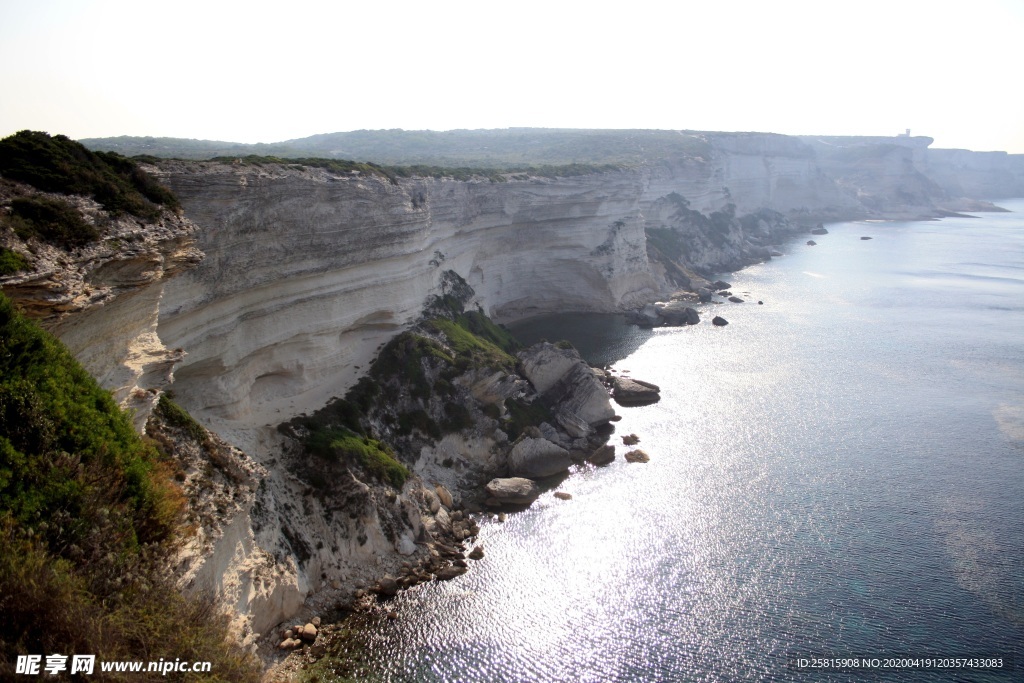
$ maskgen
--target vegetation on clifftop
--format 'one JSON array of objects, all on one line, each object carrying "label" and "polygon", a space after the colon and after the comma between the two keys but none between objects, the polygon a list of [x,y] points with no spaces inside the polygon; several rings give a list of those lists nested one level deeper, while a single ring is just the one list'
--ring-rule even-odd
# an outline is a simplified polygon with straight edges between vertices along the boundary
[{"label": "vegetation on clifftop", "polygon": [[[561,177],[572,177],[621,170],[622,164],[599,164],[521,165],[505,167],[452,166],[417,164],[405,166],[382,165],[371,162],[358,162],[344,159],[324,158],[264,156],[251,154],[237,157],[214,156],[213,161],[260,166],[273,164],[286,166],[320,168],[339,174],[354,174],[383,177],[395,185],[399,178],[421,177],[446,178],[463,181],[475,178],[485,178],[493,182],[506,182],[509,178],[524,179],[531,176],[552,178]],[[138,160],[157,161],[156,157],[137,157]]]},{"label": "vegetation on clifftop", "polygon": [[126,213],[145,219],[153,219],[160,215],[161,207],[177,211],[181,205],[173,194],[141,169],[136,162],[113,152],[94,152],[63,135],[51,136],[44,132],[23,130],[0,141],[0,176],[26,183],[42,191],[73,195],[91,196],[107,210],[115,214]]},{"label": "vegetation on clifftop", "polygon": [[179,594],[164,567],[178,536],[183,497],[170,480],[175,463],[139,438],[127,417],[58,341],[16,312],[9,300],[0,293],[0,614],[0,678],[13,677],[14,661],[21,654],[95,654],[99,660],[151,660],[176,658],[213,661],[213,672],[203,680],[258,680],[258,667],[241,649],[228,644],[226,626],[210,601],[190,601]]}]

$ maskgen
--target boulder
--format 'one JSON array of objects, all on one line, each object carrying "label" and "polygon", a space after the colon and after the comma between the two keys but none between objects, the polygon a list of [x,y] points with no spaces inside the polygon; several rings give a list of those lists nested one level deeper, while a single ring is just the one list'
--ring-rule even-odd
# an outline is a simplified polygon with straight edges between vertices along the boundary
[{"label": "boulder", "polygon": [[615,415],[605,387],[575,350],[559,348],[546,342],[535,345],[518,355],[525,375],[547,404],[557,407],[556,415],[565,412],[567,422],[575,426],[573,431],[579,432],[582,422],[591,427],[606,423]]},{"label": "boulder", "polygon": [[705,288],[701,288],[697,290],[698,300],[702,303],[707,303],[712,300],[713,292],[709,289]]},{"label": "boulder", "polygon": [[862,236],[861,235],[860,240],[869,240],[874,239],[870,236]]},{"label": "boulder", "polygon": [[627,462],[634,463],[644,463],[649,462],[650,458],[648,454],[645,451],[638,449],[627,452],[624,456]]},{"label": "boulder", "polygon": [[441,504],[449,508],[450,509],[453,505],[453,499],[451,494],[445,486],[439,484],[435,486],[435,490]]},{"label": "boulder", "polygon": [[379,580],[376,588],[376,592],[385,596],[393,596],[397,594],[400,587],[397,580],[390,575],[386,575]]},{"label": "boulder", "polygon": [[513,447],[509,455],[508,462],[509,471],[514,477],[541,478],[551,476],[568,470],[572,463],[568,450],[546,439],[526,437],[517,442]]},{"label": "boulder", "polygon": [[605,465],[615,460],[615,447],[607,444],[598,448],[586,458],[587,461],[595,465]]},{"label": "boulder", "polygon": [[315,641],[318,632],[316,627],[312,623],[308,623],[303,626],[301,634],[302,641],[311,642]]},{"label": "boulder", "polygon": [[647,405],[660,400],[660,388],[654,384],[623,377],[614,377],[613,382],[613,397],[620,405],[629,406]]},{"label": "boulder", "polygon": [[445,581],[450,580],[467,572],[467,568],[459,566],[450,566],[442,569],[438,572],[436,576],[439,581]]},{"label": "boulder", "polygon": [[744,301],[743,299],[737,296],[731,296],[727,299],[731,302],[736,303],[743,303]]},{"label": "boulder", "polygon": [[621,437],[623,444],[628,446],[637,444],[640,440],[636,434],[629,434]]},{"label": "boulder", "polygon": [[[485,490],[488,496],[486,504],[491,507],[500,507],[506,505],[530,505],[540,496],[540,490],[536,483],[528,479],[520,477],[513,477],[509,478],[494,478],[486,485]],[[500,515],[498,521],[504,521]]]},{"label": "boulder", "polygon": [[809,240],[805,243],[809,246],[816,246],[817,243],[813,240]]},{"label": "boulder", "polygon": [[824,235],[829,234],[827,229],[820,223],[818,226],[810,231],[810,234],[817,235]]},{"label": "boulder", "polygon": [[731,288],[731,284],[721,280],[719,280],[714,282],[710,287],[716,291],[727,290]]},{"label": "boulder", "polygon": [[468,558],[472,560],[481,560],[484,556],[484,550],[482,545],[476,545],[468,555]]},{"label": "boulder", "polygon": [[566,492],[559,491],[554,493],[554,497],[561,500],[572,500],[572,495]]},{"label": "boulder", "polygon": [[727,320],[719,316],[715,316],[712,320],[712,324],[716,326],[724,326],[729,324]]}]

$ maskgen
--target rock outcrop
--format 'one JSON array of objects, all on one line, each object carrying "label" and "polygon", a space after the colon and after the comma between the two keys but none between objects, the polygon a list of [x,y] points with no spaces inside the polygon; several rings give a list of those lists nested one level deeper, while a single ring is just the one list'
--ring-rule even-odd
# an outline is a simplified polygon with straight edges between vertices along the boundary
[{"label": "rock outcrop", "polygon": [[524,374],[545,402],[560,407],[555,419],[574,437],[584,437],[591,433],[592,428],[606,423],[615,415],[607,391],[588,366],[574,350],[543,342],[520,353],[519,358]]}]

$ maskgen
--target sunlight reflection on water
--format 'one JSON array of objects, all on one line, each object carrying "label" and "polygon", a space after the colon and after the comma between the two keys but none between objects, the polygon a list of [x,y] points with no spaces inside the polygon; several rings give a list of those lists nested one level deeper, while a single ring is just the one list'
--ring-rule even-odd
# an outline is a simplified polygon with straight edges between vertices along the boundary
[{"label": "sunlight reflection on water", "polygon": [[[399,615],[367,632],[374,654],[369,680],[424,681],[791,680],[786,653],[996,654],[1024,640],[1024,580],[1019,569],[1024,558],[1024,465],[1021,461],[1024,317],[1019,310],[993,312],[976,304],[1016,285],[1000,275],[998,264],[1020,262],[1022,241],[992,243],[993,224],[954,218],[918,231],[915,224],[872,225],[873,241],[858,241],[863,224],[835,224],[813,250],[794,249],[790,256],[731,275],[736,290],[749,291],[766,303],[706,306],[696,327],[639,331],[616,318],[585,317],[533,322],[533,337],[568,338],[592,359],[662,385],[662,402],[642,408],[618,408],[617,460],[606,468],[580,468],[560,486],[574,498],[563,502],[547,493],[528,511],[480,526],[486,557],[459,579],[409,589],[387,605]],[[919,277],[909,296],[904,272],[926,273],[951,255],[987,265],[968,290],[944,277]],[[651,463],[626,464],[620,434],[637,433]],[[886,680],[956,680],[938,672],[898,672]],[[1000,229],[1024,231],[1024,225],[1005,214],[995,220]],[[717,313],[731,320],[727,328],[715,328],[706,321]],[[863,680],[843,674],[823,675],[813,680]]]}]

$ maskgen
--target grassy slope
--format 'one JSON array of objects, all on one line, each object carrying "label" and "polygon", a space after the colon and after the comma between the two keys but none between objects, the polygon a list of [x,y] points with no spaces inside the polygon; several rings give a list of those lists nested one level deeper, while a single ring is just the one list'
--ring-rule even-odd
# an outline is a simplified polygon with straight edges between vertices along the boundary
[{"label": "grassy slope", "polygon": [[177,537],[182,498],[170,480],[174,460],[141,441],[127,417],[56,339],[19,315],[0,293],[0,615],[0,679],[9,674],[18,654],[96,654],[101,659],[157,659],[161,657],[214,661],[213,674],[205,680],[257,680],[258,668],[240,649],[227,644],[225,625],[209,602],[185,600],[163,572],[164,562]]}]

